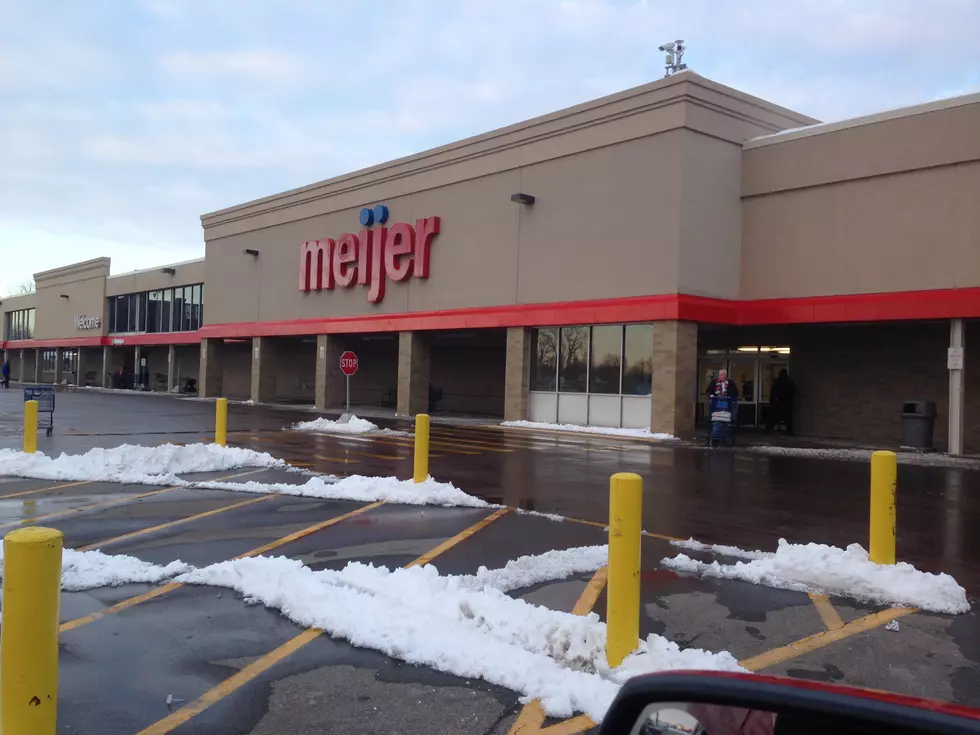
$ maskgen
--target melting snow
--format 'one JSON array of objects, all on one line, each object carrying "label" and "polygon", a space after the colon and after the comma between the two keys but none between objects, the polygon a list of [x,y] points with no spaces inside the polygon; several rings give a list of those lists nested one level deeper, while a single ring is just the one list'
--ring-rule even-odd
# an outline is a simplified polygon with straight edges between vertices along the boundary
[{"label": "melting snow", "polygon": [[520,420],[522,421],[504,421],[500,425],[506,427],[564,431],[626,437],[652,439],[664,441],[677,439],[673,435],[661,433],[651,433],[649,429],[636,429],[590,426],[567,424],[555,424]]},{"label": "melting snow", "polygon": [[[88,551],[79,551],[65,548],[62,553],[62,569],[61,588],[66,591],[78,591],[110,586],[116,586],[133,583],[145,583],[156,584],[193,570],[193,567],[178,560],[164,566],[156,565],[128,555],[108,555],[96,550]],[[0,569],[2,569],[3,552],[0,544]]]},{"label": "melting snow", "polygon": [[248,449],[201,443],[183,446],[168,444],[155,447],[146,447],[127,444],[110,448],[94,448],[81,455],[62,454],[56,457],[50,457],[42,453],[29,454],[9,449],[0,449],[0,475],[6,475],[58,481],[84,481],[88,480],[134,484],[161,485],[181,484],[176,475],[180,474],[230,470],[245,467],[287,467],[286,463],[267,454]]},{"label": "melting snow", "polygon": [[670,541],[670,544],[678,547],[696,551],[703,551],[733,557],[748,559],[758,559],[774,555],[770,552],[756,551],[748,551],[732,546],[712,544],[706,544],[692,538],[682,541]]},{"label": "melting snow", "polygon": [[316,433],[345,434],[362,434],[379,433],[387,435],[411,436],[407,433],[386,429],[382,430],[375,424],[367,420],[351,415],[350,420],[346,422],[321,418],[297,423],[288,428],[292,430]]},{"label": "melting snow", "polygon": [[876,604],[917,608],[928,611],[953,614],[964,613],[971,609],[965,591],[950,575],[921,572],[908,563],[900,562],[894,565],[881,565],[871,562],[867,552],[859,544],[852,544],[845,550],[836,547],[812,543],[804,545],[791,544],[780,538],[776,554],[730,565],[697,561],[683,554],[662,560],[660,564],[671,569],[713,577],[745,581],[764,586],[808,592],[819,592]]}]

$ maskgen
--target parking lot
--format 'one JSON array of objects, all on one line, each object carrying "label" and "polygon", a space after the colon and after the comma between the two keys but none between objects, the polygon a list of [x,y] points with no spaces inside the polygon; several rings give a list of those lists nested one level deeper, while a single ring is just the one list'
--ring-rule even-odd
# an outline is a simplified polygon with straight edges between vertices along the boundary
[{"label": "parking lot", "polygon": [[[420,507],[172,487],[0,478],[0,524],[5,532],[26,523],[60,528],[69,547],[135,556],[160,565],[179,560],[198,567],[237,557],[286,555],[314,569],[339,569],[356,560],[392,568],[427,562],[444,574],[474,574],[479,567],[497,568],[522,555],[604,543],[608,476],[617,470],[637,471],[645,481],[641,635],[659,633],[683,646],[730,651],[749,669],[856,685],[980,705],[980,630],[974,612],[954,617],[891,609],[726,581],[694,578],[661,568],[660,559],[678,553],[668,539],[686,537],[772,550],[778,537],[842,544],[864,539],[861,511],[867,507],[861,467],[855,463],[763,458],[737,452],[707,452],[701,448],[470,425],[434,424],[431,473],[507,509]],[[59,732],[81,733],[534,732],[550,723],[534,705],[523,706],[514,691],[417,667],[292,624],[276,610],[246,602],[227,588],[173,584],[116,586],[62,594]],[[55,436],[39,442],[41,451],[82,452],[93,446],[208,441],[213,403],[92,393],[67,395]],[[976,471],[956,470],[961,504],[954,506],[948,492],[937,501],[937,487],[951,488],[950,470],[904,467],[900,476],[899,557],[916,556],[921,569],[949,571],[974,595],[977,555],[965,532],[977,518],[968,490],[977,483]],[[411,475],[411,436],[332,437],[281,430],[307,414],[237,405],[230,416],[230,443],[267,451],[307,470],[334,474]],[[554,610],[605,613],[602,570],[511,592]],[[187,478],[302,483],[307,476],[283,469],[242,469]],[[17,446],[17,402],[13,391],[0,396],[1,446]],[[579,716],[551,732],[587,732],[593,723]],[[562,514],[563,522],[518,512],[519,508]],[[898,632],[884,630],[892,618],[901,623]]]}]

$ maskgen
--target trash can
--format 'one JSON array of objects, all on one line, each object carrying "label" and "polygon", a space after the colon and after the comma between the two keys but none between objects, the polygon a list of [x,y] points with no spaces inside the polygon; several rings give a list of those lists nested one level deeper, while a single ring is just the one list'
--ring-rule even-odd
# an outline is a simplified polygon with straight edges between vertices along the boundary
[{"label": "trash can", "polygon": [[936,405],[933,401],[925,400],[905,401],[902,406],[903,432],[903,446],[923,450],[932,450],[934,446],[933,437],[935,419],[937,414]]}]

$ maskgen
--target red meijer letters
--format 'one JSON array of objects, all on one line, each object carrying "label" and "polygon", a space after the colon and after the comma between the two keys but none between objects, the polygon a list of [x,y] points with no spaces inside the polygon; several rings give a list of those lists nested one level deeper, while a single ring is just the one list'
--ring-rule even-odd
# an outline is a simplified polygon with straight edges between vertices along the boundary
[{"label": "red meijer letters", "polygon": [[299,290],[304,292],[346,288],[356,285],[368,286],[368,302],[377,303],[383,301],[387,279],[403,281],[410,277],[429,278],[431,242],[440,229],[440,218],[434,216],[417,220],[414,227],[408,223],[402,222],[361,231],[359,235],[344,233],[336,240],[328,238],[304,242],[300,247],[299,270]]}]

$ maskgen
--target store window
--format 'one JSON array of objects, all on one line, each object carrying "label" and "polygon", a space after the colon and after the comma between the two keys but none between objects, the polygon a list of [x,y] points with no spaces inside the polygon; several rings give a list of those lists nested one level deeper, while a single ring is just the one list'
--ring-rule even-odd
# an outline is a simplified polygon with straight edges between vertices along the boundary
[{"label": "store window", "polygon": [[559,392],[568,392],[585,393],[587,389],[587,371],[589,348],[589,327],[564,327],[560,329],[559,348],[559,365],[558,388]]},{"label": "store window", "polygon": [[536,392],[583,393],[598,395],[650,396],[652,385],[653,324],[579,326],[531,329],[531,369],[530,390]]},{"label": "store window", "polygon": [[77,373],[78,363],[78,348],[67,348],[62,351],[62,371],[63,375],[74,375]]},{"label": "store window", "polygon": [[633,324],[625,326],[624,347],[623,376],[622,394],[627,395],[650,395],[652,388],[652,368],[653,324]]},{"label": "store window", "polygon": [[195,331],[201,328],[203,320],[203,284],[192,285],[111,297],[109,307],[109,333],[152,333],[186,331]]},{"label": "store window", "polygon": [[608,394],[620,394],[622,340],[623,328],[619,325],[592,326],[589,355],[589,393]]},{"label": "store window", "polygon": [[531,340],[531,356],[532,362],[530,388],[533,391],[555,391],[557,386],[557,356],[558,328],[536,329],[532,331]]},{"label": "store window", "polygon": [[4,327],[5,340],[24,340],[33,339],[34,335],[35,309],[31,308],[7,312]]},{"label": "store window", "polygon": [[41,368],[43,373],[56,373],[57,357],[57,351],[53,349],[43,349],[41,356]]}]

